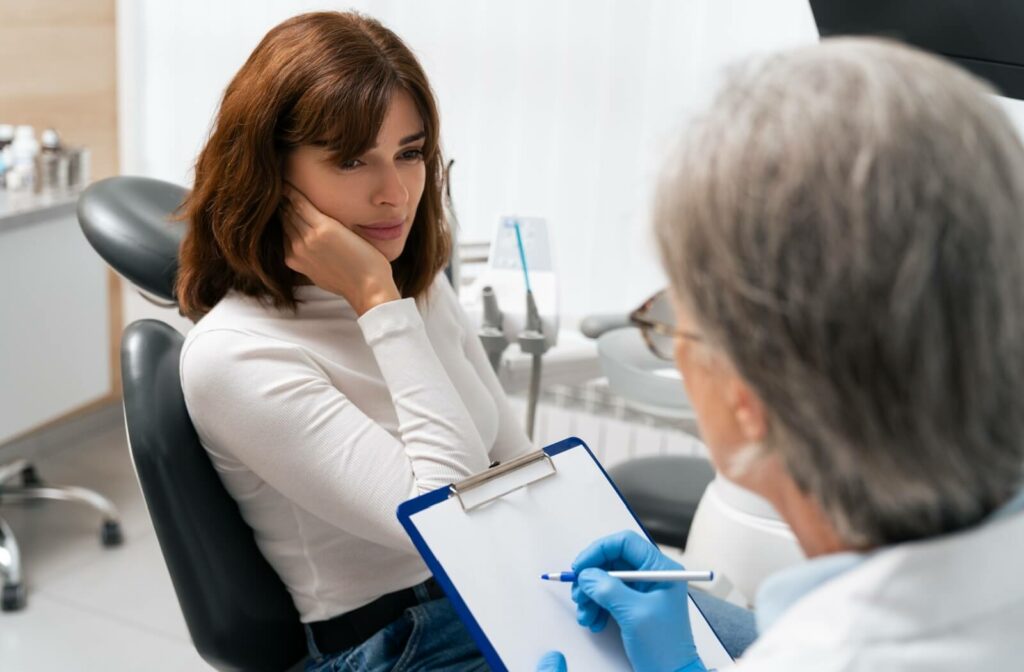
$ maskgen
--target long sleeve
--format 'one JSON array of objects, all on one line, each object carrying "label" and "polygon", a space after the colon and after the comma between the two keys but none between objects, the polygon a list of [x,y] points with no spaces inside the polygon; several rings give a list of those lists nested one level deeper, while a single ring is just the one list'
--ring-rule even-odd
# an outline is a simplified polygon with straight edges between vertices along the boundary
[{"label": "long sleeve", "polygon": [[188,343],[182,358],[182,382],[190,415],[210,453],[223,450],[284,496],[312,514],[356,536],[399,550],[412,548],[394,513],[403,500],[461,479],[487,468],[489,458],[475,426],[427,337],[422,319],[412,298],[380,305],[363,315],[357,322],[376,360],[398,418],[397,438],[357,408],[303,349],[294,344],[265,336],[224,329],[207,331]]}]

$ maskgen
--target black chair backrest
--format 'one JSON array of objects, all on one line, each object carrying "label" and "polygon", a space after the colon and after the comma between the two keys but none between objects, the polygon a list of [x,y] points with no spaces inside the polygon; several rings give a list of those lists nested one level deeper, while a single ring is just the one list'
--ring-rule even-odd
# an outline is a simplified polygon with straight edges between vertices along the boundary
[{"label": "black chair backrest", "polygon": [[256,545],[251,528],[245,523],[233,498],[227,493],[197,436],[186,409],[179,381],[179,357],[184,337],[167,324],[154,320],[140,320],[127,327],[122,340],[121,357],[125,415],[131,452],[142,491],[193,642],[201,656],[218,670],[279,671],[288,669],[307,655],[304,633],[290,595]]},{"label": "black chair backrest", "polygon": [[183,187],[150,178],[127,176],[117,176],[94,183],[83,192],[78,203],[78,219],[86,237],[97,252],[112,268],[135,285],[166,301],[175,302],[174,285],[177,269],[178,249],[186,228],[185,223],[173,219],[173,215],[188,193]]},{"label": "black chair backrest", "polygon": [[[184,403],[179,376],[179,358],[183,337],[169,325],[153,320],[141,320],[130,325],[123,334],[121,355],[125,417],[135,469],[190,633],[199,654],[216,669],[281,672],[307,656],[303,631],[291,597],[256,545],[251,528],[244,521],[233,498],[227,493],[197,436]],[[111,267],[134,284],[163,299],[173,302],[178,250],[186,226],[172,217],[187,193],[183,187],[147,178],[120,176],[96,182],[81,194],[77,216],[86,238]]]}]

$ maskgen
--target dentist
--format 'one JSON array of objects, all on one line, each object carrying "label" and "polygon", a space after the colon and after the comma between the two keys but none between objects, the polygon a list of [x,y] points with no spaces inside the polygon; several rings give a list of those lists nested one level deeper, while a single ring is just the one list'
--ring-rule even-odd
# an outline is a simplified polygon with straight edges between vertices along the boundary
[{"label": "dentist", "polygon": [[[654,346],[672,349],[715,466],[731,479],[768,499],[790,526],[810,560],[766,580],[756,601],[759,638],[743,655],[736,670],[821,672],[1006,670],[1021,668],[1024,623],[1024,496],[1024,151],[1020,139],[988,87],[957,67],[908,47],[872,40],[840,39],[775,55],[736,69],[671,161],[656,207],[657,236],[676,307],[675,325],[646,324]],[[684,586],[661,584],[645,592],[608,576],[604,569],[678,567],[640,536],[623,534],[597,541],[578,556],[574,569],[582,572],[573,592],[580,624],[596,631],[614,618],[636,671],[704,670],[689,629]],[[565,670],[565,659],[555,651],[541,660],[539,671]]]}]

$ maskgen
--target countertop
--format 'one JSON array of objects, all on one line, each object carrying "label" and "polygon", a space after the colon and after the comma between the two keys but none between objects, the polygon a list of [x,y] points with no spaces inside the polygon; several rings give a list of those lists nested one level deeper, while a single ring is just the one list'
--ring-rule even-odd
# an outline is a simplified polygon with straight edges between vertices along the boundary
[{"label": "countertop", "polygon": [[80,190],[45,193],[33,193],[9,192],[5,190],[0,190],[0,231],[29,225],[58,216],[74,213],[80,193]]}]

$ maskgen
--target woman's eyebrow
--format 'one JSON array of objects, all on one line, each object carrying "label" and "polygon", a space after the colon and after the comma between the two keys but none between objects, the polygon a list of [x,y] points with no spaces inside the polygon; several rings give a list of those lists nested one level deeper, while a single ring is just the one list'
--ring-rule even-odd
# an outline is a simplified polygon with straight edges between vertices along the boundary
[{"label": "woman's eyebrow", "polygon": [[[422,139],[426,137],[426,130],[421,130],[421,131],[403,138],[399,142],[399,146],[403,146]],[[368,149],[376,149],[379,145],[379,143],[375,143]]]},{"label": "woman's eyebrow", "polygon": [[424,138],[426,137],[426,133],[424,129],[414,134],[400,139],[400,145],[405,145]]}]

